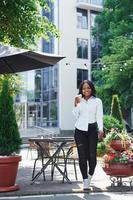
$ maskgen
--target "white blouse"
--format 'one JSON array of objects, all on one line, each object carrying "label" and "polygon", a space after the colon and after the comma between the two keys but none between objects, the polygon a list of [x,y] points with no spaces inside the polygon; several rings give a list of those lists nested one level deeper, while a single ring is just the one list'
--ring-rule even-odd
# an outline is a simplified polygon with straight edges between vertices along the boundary
[{"label": "white blouse", "polygon": [[75,127],[80,130],[87,131],[88,129],[88,123],[93,123],[97,122],[99,131],[103,131],[103,107],[101,99],[91,96],[88,100],[86,100],[83,98],[82,97],[80,103],[76,104],[78,105],[73,108],[73,114],[75,115],[76,119]]}]

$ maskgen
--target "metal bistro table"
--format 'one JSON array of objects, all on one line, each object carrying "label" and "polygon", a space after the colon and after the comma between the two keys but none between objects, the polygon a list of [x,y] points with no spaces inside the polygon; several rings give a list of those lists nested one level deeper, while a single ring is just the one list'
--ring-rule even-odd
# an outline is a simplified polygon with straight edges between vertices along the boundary
[{"label": "metal bistro table", "polygon": [[[56,144],[56,149],[54,153],[53,153],[42,167],[38,173],[33,177],[32,176],[32,181],[31,185],[32,184],[38,179],[40,175],[44,173],[44,171],[48,166],[48,165],[52,163],[53,164],[54,162],[54,167],[56,167],[56,168],[62,175],[65,180],[69,183],[71,183],[71,182],[66,173],[64,172],[66,171],[62,171],[58,164],[58,161],[57,163],[53,160],[56,160],[56,155],[57,157],[62,149],[64,152],[64,147],[65,147],[67,143],[74,142],[74,138],[72,137],[53,137],[51,138],[29,138],[29,142],[34,142],[38,147],[38,148],[41,152],[45,150],[41,144],[44,142],[44,143],[48,142],[52,143],[56,143],[57,145]],[[42,153],[41,155],[43,156]]]}]

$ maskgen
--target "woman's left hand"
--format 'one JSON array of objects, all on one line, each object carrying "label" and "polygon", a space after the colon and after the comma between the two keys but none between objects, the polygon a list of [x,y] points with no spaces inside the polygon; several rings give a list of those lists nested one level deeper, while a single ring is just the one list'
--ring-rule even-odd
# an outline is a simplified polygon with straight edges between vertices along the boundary
[{"label": "woman's left hand", "polygon": [[104,134],[104,132],[103,131],[99,131],[98,133],[98,137],[99,139],[103,138]]}]

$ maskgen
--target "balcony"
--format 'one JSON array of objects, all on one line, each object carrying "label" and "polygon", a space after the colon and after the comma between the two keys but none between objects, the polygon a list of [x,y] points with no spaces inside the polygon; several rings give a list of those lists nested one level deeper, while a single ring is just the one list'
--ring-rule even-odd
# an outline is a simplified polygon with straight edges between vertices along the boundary
[{"label": "balcony", "polygon": [[103,0],[77,0],[77,5],[76,5],[78,8],[90,10],[96,11],[100,11],[98,12],[102,11]]}]

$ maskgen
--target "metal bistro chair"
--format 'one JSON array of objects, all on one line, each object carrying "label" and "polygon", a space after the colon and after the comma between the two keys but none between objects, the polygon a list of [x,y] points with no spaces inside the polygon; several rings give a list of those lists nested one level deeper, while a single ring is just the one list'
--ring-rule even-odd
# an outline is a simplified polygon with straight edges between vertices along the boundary
[{"label": "metal bistro chair", "polygon": [[29,152],[32,160],[33,158],[33,153],[36,153],[37,151],[37,144],[36,146],[35,142],[33,142],[29,141],[28,144],[27,158],[27,160],[29,156]]},{"label": "metal bistro chair", "polygon": [[[76,165],[78,161],[77,148],[75,143],[69,143],[67,146],[60,151],[56,158],[56,163],[64,168],[64,175],[65,173],[68,178],[68,165],[73,165],[74,167],[74,171],[76,180],[78,179],[77,174],[77,170]],[[53,164],[52,179],[53,181],[54,170],[54,166]],[[62,182],[64,183],[64,176]]]},{"label": "metal bistro chair", "polygon": [[[49,159],[51,155],[50,154],[50,150],[51,146],[50,142],[40,142],[40,146],[42,147],[41,149],[37,147],[37,158],[35,159],[32,173],[32,179],[34,178],[37,165],[37,161],[40,161],[41,159],[41,164],[43,168],[44,164],[45,164],[45,160]],[[45,175],[45,171],[43,171],[43,177],[44,181],[46,180]]]},{"label": "metal bistro chair", "polygon": [[[64,168],[65,158],[65,153],[64,148],[61,148],[57,155],[56,154],[56,158],[55,156],[54,159],[52,163],[51,172],[51,179],[52,181],[54,176],[55,164],[56,164],[60,166],[63,166]],[[55,142],[56,149],[57,148],[59,147],[58,144],[58,143]]]},{"label": "metal bistro chair", "polygon": [[[77,175],[77,171],[76,164],[78,163],[78,159],[77,148],[75,143],[70,143],[66,152],[65,160],[64,167],[64,174],[65,172],[68,177],[68,165],[72,164],[74,166],[74,170],[76,181],[78,179]],[[64,176],[63,178],[63,183],[64,181]]]}]

